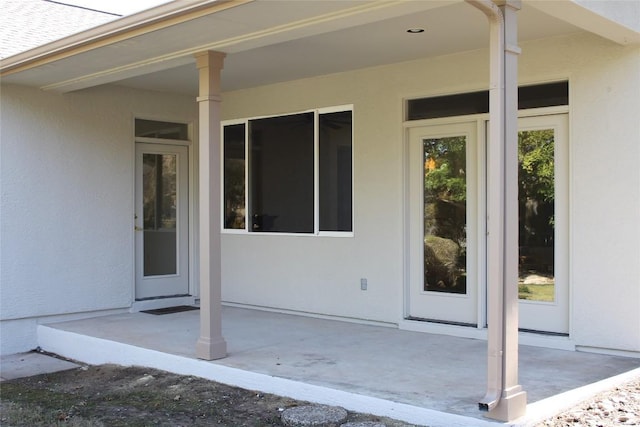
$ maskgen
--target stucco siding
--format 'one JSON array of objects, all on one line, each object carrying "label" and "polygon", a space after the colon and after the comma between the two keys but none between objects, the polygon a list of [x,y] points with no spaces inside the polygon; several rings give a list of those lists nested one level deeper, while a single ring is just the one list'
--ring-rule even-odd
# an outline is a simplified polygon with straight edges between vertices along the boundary
[{"label": "stucco siding", "polygon": [[[402,99],[408,97],[429,96],[486,89],[488,82],[487,50],[464,53],[225,93],[223,119],[268,115],[343,104],[354,104],[354,238],[336,238],[241,235],[223,235],[223,297],[226,301],[395,323],[403,317],[404,279],[404,138],[402,126]],[[636,165],[640,157],[640,136],[637,119],[640,115],[640,97],[629,96],[639,92],[639,48],[619,46],[595,36],[574,35],[524,43],[519,70],[520,85],[567,79],[570,83],[570,192],[570,314],[571,340],[579,346],[640,351],[640,247],[638,214],[640,206],[639,172]],[[360,278],[368,278],[369,290],[360,291]]]},{"label": "stucco siding", "polygon": [[576,72],[574,77],[572,141],[572,191],[572,253],[574,301],[573,330],[576,342],[601,347],[640,351],[640,167],[640,51],[636,49],[604,49],[592,55],[592,61]]},{"label": "stucco siding", "polygon": [[[129,308],[134,297],[134,237],[133,233],[134,171],[133,116],[166,120],[196,121],[198,107],[192,97],[133,90],[112,85],[68,94],[50,93],[23,87],[2,85],[0,190],[2,247],[0,256],[2,353],[21,351],[35,347],[35,324],[68,314],[101,313]],[[222,239],[222,298],[228,302],[348,318],[363,319],[395,324],[404,317],[406,250],[405,132],[403,128],[403,99],[480,90],[488,87],[488,51],[481,50],[224,93],[223,120],[288,113],[316,108],[352,104],[354,109],[354,237],[336,237],[223,234]],[[570,96],[569,119],[570,266],[570,340],[580,347],[640,352],[640,220],[640,95],[640,54],[639,47],[622,47],[598,37],[581,34],[523,43],[519,71],[520,85],[569,79]],[[360,290],[360,278],[367,278],[368,290]]]},{"label": "stucco siding", "polygon": [[[0,314],[3,322],[3,353],[11,340],[4,333],[11,330],[19,334],[36,327],[26,326],[35,319],[67,313],[78,313],[129,307],[132,301],[134,272],[133,241],[133,169],[134,165],[133,120],[135,114],[170,119],[194,120],[196,109],[193,99],[113,87],[108,87],[66,94],[47,93],[36,89],[2,85],[1,168],[2,237],[1,268],[2,294],[0,301]],[[23,318],[19,328],[8,324]]]}]

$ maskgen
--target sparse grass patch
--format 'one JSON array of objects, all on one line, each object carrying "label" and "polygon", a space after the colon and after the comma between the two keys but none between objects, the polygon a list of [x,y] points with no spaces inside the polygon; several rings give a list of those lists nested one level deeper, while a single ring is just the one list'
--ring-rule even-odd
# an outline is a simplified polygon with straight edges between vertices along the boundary
[{"label": "sparse grass patch", "polygon": [[[0,391],[0,426],[5,427],[69,426],[74,427],[143,427],[152,426],[263,427],[283,426],[280,416],[283,409],[308,403],[284,397],[228,386],[208,380],[139,367],[120,367],[112,365],[101,365],[7,381],[3,382]],[[349,413],[350,421],[380,421],[381,418],[365,414]],[[383,418],[385,424],[389,427],[408,427],[405,423]]]},{"label": "sparse grass patch", "polygon": [[553,302],[555,295],[555,288],[554,284],[519,284],[519,299],[534,301]]}]

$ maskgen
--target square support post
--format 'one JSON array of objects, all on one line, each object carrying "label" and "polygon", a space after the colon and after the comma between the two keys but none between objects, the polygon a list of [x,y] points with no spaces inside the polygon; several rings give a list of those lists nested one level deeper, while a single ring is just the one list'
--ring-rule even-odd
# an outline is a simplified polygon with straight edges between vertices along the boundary
[{"label": "square support post", "polygon": [[511,421],[524,415],[526,411],[526,394],[518,383],[518,177],[518,139],[517,64],[520,51],[517,45],[517,12],[521,6],[520,0],[465,0],[488,16],[490,24],[490,107],[488,172],[487,271],[488,293],[487,306],[488,340],[487,393],[480,403],[480,409],[488,411],[488,417],[504,421]]},{"label": "square support post", "polygon": [[504,192],[503,229],[503,269],[502,290],[503,294],[502,321],[503,358],[502,365],[502,390],[501,397],[496,407],[490,410],[488,416],[503,421],[511,421],[526,414],[526,393],[518,383],[518,358],[519,354],[518,343],[519,313],[518,280],[519,230],[518,223],[519,212],[518,203],[518,57],[520,53],[517,36],[517,12],[521,8],[520,1],[508,0],[495,0],[504,18],[503,30],[504,34],[503,62],[504,72],[504,93],[503,98],[504,122],[503,126],[504,139],[501,143],[503,154],[502,176]]},{"label": "square support post", "polygon": [[199,214],[200,308],[200,334],[196,346],[196,357],[207,360],[212,360],[226,357],[227,353],[226,343],[222,335],[221,276],[221,241],[220,236],[221,214],[221,138],[220,123],[221,95],[220,83],[225,53],[206,51],[195,54],[196,62],[199,73],[199,95],[197,99],[199,110]]}]

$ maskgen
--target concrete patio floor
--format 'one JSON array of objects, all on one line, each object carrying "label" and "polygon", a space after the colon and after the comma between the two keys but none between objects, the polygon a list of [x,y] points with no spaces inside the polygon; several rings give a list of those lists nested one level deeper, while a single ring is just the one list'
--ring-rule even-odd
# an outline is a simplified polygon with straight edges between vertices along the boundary
[{"label": "concrete patio floor", "polygon": [[[42,349],[87,363],[137,364],[175,372],[198,375],[239,386],[325,403],[342,403],[347,409],[363,410],[426,425],[483,425],[489,422],[477,408],[477,402],[483,396],[486,385],[486,341],[407,331],[391,328],[231,307],[223,307],[223,334],[228,344],[228,358],[206,363],[195,359],[195,345],[199,329],[199,310],[162,315],[128,313],[38,326],[38,335]],[[528,416],[518,424],[527,425],[613,383],[606,378],[623,374],[618,380],[640,366],[640,360],[624,357],[520,346],[520,382],[528,394]]]}]

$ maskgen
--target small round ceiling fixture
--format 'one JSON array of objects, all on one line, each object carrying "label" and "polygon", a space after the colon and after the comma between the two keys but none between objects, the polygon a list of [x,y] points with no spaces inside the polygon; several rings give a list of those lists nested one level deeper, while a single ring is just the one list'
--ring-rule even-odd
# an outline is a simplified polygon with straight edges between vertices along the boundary
[{"label": "small round ceiling fixture", "polygon": [[423,28],[419,28],[415,27],[417,28],[410,28],[406,30],[407,33],[414,34],[423,33],[425,30]]}]

